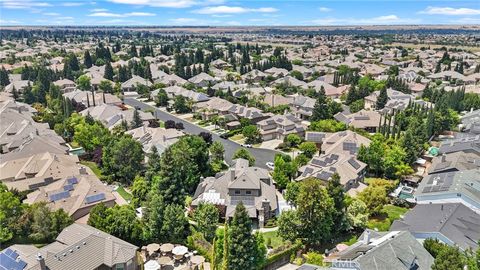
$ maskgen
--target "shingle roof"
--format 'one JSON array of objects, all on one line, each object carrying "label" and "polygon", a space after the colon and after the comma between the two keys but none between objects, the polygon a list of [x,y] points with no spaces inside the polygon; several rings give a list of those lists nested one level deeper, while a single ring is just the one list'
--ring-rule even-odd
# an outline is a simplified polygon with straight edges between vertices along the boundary
[{"label": "shingle roof", "polygon": [[471,248],[475,251],[478,247],[478,241],[480,238],[480,215],[462,204],[458,203],[450,203],[448,204],[422,204],[416,205],[413,209],[406,213],[402,219],[394,221],[390,230],[404,230],[412,232],[413,234],[432,233],[439,233],[457,245],[463,250]]}]

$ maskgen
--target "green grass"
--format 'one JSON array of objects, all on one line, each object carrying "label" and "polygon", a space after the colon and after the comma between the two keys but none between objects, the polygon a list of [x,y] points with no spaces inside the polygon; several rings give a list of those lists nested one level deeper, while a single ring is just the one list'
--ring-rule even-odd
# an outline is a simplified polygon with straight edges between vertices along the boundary
[{"label": "green grass", "polygon": [[237,134],[235,135],[234,135],[231,137],[229,138],[233,141],[238,141],[244,139],[244,138],[243,134]]},{"label": "green grass", "polygon": [[[281,237],[279,235],[278,237],[277,231],[269,231],[271,232],[266,232],[262,233],[263,236],[266,244],[267,243],[270,241],[270,246],[268,247],[272,247],[274,249],[279,247],[285,244],[285,243]],[[271,240],[268,240],[269,239]]]},{"label": "green grass", "polygon": [[385,214],[370,218],[367,224],[368,229],[373,229],[377,228],[380,231],[387,231],[391,228],[390,227],[394,220],[400,219],[400,216],[404,214],[408,211],[408,208],[404,208],[392,205],[386,205],[382,208],[384,213]]},{"label": "green grass", "polygon": [[133,197],[132,194],[128,193],[122,186],[119,186],[116,190],[120,195],[121,196],[127,201],[130,201],[132,198]]},{"label": "green grass", "polygon": [[95,162],[87,161],[80,161],[80,164],[84,165],[90,168],[96,176],[100,179],[104,178],[103,177],[101,170]]}]

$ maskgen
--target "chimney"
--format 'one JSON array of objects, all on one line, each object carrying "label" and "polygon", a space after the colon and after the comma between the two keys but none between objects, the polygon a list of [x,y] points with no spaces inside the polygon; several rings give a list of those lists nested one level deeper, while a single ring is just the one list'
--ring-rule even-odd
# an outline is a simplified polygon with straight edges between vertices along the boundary
[{"label": "chimney", "polygon": [[443,153],[441,161],[444,162],[446,162],[446,155],[444,154]]},{"label": "chimney", "polygon": [[36,256],[36,260],[37,260],[39,264],[40,270],[47,270],[45,262],[45,260],[41,254],[42,253],[38,253]]},{"label": "chimney", "polygon": [[82,167],[79,168],[79,173],[82,175],[86,175],[87,173],[87,172],[86,168],[82,166]]},{"label": "chimney", "polygon": [[235,170],[236,169],[233,168],[229,169],[229,177],[230,181],[233,181],[235,178]]},{"label": "chimney", "polygon": [[444,205],[442,203],[441,205],[441,209],[443,212],[444,208]]},{"label": "chimney", "polygon": [[370,241],[370,231],[368,230],[366,230],[364,237],[364,244],[368,245]]}]

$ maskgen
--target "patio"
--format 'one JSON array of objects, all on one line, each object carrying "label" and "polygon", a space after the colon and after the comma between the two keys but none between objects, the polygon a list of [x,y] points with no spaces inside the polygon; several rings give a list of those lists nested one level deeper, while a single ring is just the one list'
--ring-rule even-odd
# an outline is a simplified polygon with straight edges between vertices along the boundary
[{"label": "patio", "polygon": [[202,268],[208,270],[210,266],[209,263],[205,263],[205,257],[198,255],[196,251],[189,252],[188,248],[184,246],[167,243],[161,245],[156,243],[153,243],[146,246],[142,247],[141,254],[145,262],[144,267],[145,270],[157,270],[161,269],[174,270],[198,270]]}]

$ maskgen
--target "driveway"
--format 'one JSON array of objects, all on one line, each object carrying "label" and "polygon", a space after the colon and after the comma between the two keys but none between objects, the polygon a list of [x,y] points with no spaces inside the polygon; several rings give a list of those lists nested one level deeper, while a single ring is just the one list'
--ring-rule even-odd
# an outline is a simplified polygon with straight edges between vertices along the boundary
[{"label": "driveway", "polygon": [[[176,122],[181,122],[184,126],[184,132],[190,134],[196,135],[202,132],[211,132],[213,141],[220,141],[224,145],[225,151],[225,159],[227,163],[231,164],[233,155],[235,151],[242,147],[237,143],[230,140],[220,138],[218,135],[208,130],[178,117],[155,107],[146,103],[133,98],[125,98],[124,103],[135,108],[139,109],[143,111],[148,110],[153,110],[155,118],[163,121],[172,120]],[[277,151],[268,149],[252,148],[247,150],[249,150],[256,159],[255,166],[263,168],[267,168],[265,164],[268,162],[273,162],[275,154],[280,153]]]}]

